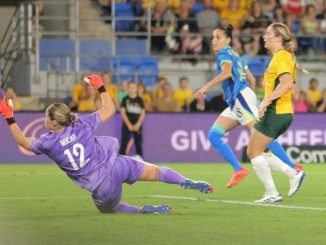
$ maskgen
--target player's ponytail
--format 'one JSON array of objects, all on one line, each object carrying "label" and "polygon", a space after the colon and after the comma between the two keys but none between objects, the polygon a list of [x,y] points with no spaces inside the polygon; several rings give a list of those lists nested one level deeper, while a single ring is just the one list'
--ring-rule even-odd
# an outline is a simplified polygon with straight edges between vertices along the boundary
[{"label": "player's ponytail", "polygon": [[56,103],[49,106],[46,111],[46,115],[52,120],[54,120],[58,122],[58,124],[64,127],[65,127],[74,123],[75,123],[77,116],[76,118],[76,114],[72,113],[68,107],[65,104],[61,103]]},{"label": "player's ponytail", "polygon": [[216,28],[223,31],[224,31],[226,37],[230,38],[232,43],[232,37],[233,29],[234,29],[232,25],[230,23],[227,27],[223,26],[220,26]]},{"label": "player's ponytail", "polygon": [[294,42],[291,37],[291,33],[288,27],[283,23],[274,23],[270,25],[273,29],[276,35],[276,36],[280,36],[282,37],[283,45],[284,49],[291,53],[296,64],[296,69],[306,74],[309,73],[308,70],[305,69],[300,66],[299,65],[296,59],[295,52],[294,54],[295,46]]},{"label": "player's ponytail", "polygon": [[67,117],[67,121],[68,125],[70,125],[74,123],[75,123],[75,122],[77,118],[76,114],[75,114],[71,112],[70,112]]}]

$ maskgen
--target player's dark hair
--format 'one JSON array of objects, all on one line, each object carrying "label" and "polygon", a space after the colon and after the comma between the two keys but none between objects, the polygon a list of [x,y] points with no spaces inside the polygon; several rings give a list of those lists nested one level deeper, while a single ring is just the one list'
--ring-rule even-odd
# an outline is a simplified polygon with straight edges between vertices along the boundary
[{"label": "player's dark hair", "polygon": [[54,120],[58,122],[58,124],[65,127],[74,123],[76,123],[75,122],[77,118],[76,114],[72,113],[69,108],[65,104],[61,103],[56,103],[49,106],[46,111],[46,115],[52,120]]},{"label": "player's dark hair", "polygon": [[224,31],[224,32],[226,36],[227,37],[231,39],[231,43],[232,41],[232,35],[233,29],[234,29],[232,25],[229,24],[227,27],[223,26],[220,26],[216,28],[223,31]]}]

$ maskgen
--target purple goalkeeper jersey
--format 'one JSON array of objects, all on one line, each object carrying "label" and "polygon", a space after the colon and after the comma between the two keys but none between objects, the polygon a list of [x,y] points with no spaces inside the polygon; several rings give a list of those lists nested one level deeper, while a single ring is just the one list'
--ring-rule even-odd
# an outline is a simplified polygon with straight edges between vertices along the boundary
[{"label": "purple goalkeeper jersey", "polygon": [[94,191],[105,178],[110,174],[110,170],[114,162],[117,157],[119,145],[118,140],[115,138],[107,136],[94,136],[95,129],[101,124],[101,120],[97,112],[78,118],[75,123],[66,127],[59,133],[50,132],[43,134],[38,138],[32,141],[32,149],[35,154],[45,154],[57,164],[77,185],[90,191]]}]

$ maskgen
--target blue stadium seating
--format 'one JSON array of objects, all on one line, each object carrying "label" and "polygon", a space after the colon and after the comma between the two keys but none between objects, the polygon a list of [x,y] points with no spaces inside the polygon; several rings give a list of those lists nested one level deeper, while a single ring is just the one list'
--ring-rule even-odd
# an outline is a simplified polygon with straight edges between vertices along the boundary
[{"label": "blue stadium seating", "polygon": [[146,55],[147,51],[146,48],[146,40],[144,39],[122,39],[116,41],[116,55],[124,56],[128,56],[137,55],[142,56]]},{"label": "blue stadium seating", "polygon": [[74,61],[75,54],[74,43],[72,40],[64,39],[42,39],[39,44],[40,50],[40,70],[48,70],[46,69],[55,70],[66,70],[68,65],[70,69],[74,69],[75,65],[75,59]]},{"label": "blue stadium seating", "polygon": [[151,86],[155,84],[157,82],[159,74],[158,62],[156,58],[152,57],[143,57],[145,58],[140,58],[138,61],[138,81],[142,82],[147,86]]},{"label": "blue stadium seating", "polygon": [[204,10],[204,5],[201,3],[195,2],[193,5],[193,6],[192,10],[195,15]]},{"label": "blue stadium seating", "polygon": [[112,54],[111,46],[112,48],[112,46],[110,42],[101,40],[81,40],[80,43],[80,69],[86,71],[95,71],[99,72],[108,70],[110,67],[110,58]]},{"label": "blue stadium seating", "polygon": [[116,3],[115,6],[115,18],[116,16],[115,23],[115,30],[118,31],[128,31],[133,30],[135,22],[131,19],[129,20],[123,19],[123,17],[129,17],[127,18],[134,17],[134,14],[132,9],[132,5],[129,3]]},{"label": "blue stadium seating", "polygon": [[270,60],[262,57],[252,57],[249,62],[248,65],[249,70],[253,73],[254,76],[259,76],[263,75],[267,66]]},{"label": "blue stadium seating", "polygon": [[126,80],[130,81],[131,80],[135,80],[136,66],[134,59],[132,58],[122,57],[124,58],[112,58],[111,63],[113,74],[113,82],[118,83],[122,80]]}]

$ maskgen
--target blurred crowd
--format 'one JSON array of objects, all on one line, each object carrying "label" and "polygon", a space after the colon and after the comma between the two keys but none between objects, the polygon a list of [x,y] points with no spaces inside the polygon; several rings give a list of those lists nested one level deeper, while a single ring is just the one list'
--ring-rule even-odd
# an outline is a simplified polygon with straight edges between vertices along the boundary
[{"label": "blurred crowd", "polygon": [[[222,93],[212,96],[208,95],[205,100],[202,100],[194,98],[194,92],[189,86],[189,79],[185,76],[179,78],[178,88],[173,88],[171,84],[166,77],[161,76],[152,90],[148,91],[147,87],[142,83],[137,83],[138,87],[138,96],[143,100],[146,112],[222,112],[227,106]],[[326,86],[323,90],[319,86],[318,79],[312,78],[309,83],[309,88],[307,91],[300,89],[295,89],[293,99],[295,113],[320,112],[326,112]],[[67,103],[72,110],[81,112],[88,111],[94,111],[101,106],[97,92],[93,87],[89,86],[83,81],[84,75],[82,75],[79,82],[75,84],[71,98]],[[129,94],[129,82],[125,80],[120,82],[118,86],[112,82],[110,73],[104,72],[102,76],[105,86],[113,101],[118,111],[123,98]],[[255,91],[258,99],[258,103],[264,98],[264,90],[263,77],[259,77]]]},{"label": "blurred crowd", "polygon": [[[243,55],[264,55],[267,51],[263,48],[262,41],[262,34],[268,25],[272,22],[282,22],[287,24],[290,28],[297,43],[298,53],[307,53],[317,55],[324,55],[326,52],[326,0],[320,0],[207,0],[116,0],[116,2],[131,4],[134,16],[138,17],[127,31],[146,31],[150,28],[151,36],[151,46],[153,52],[161,52],[168,51],[179,54],[202,54],[211,52],[210,42],[212,31],[219,25],[225,25],[232,24],[234,28],[233,48]],[[111,0],[94,0],[100,6],[103,16],[111,16]],[[148,26],[147,18],[150,13],[151,21]]]}]

